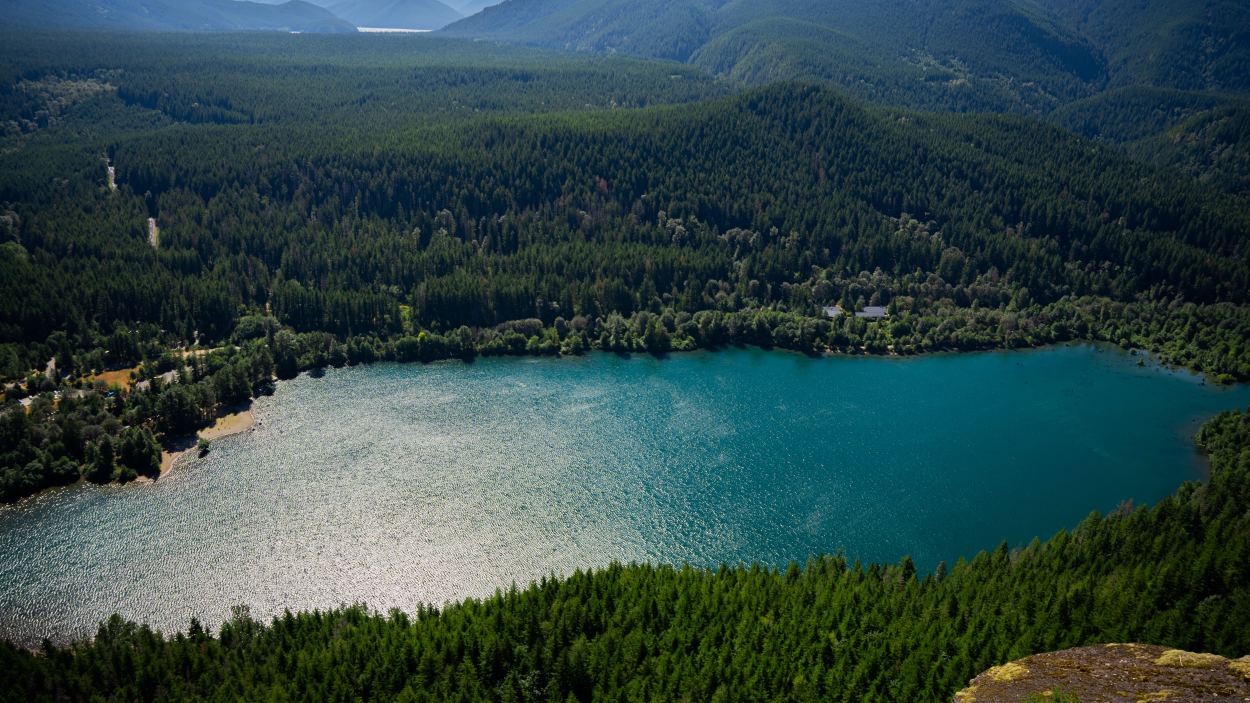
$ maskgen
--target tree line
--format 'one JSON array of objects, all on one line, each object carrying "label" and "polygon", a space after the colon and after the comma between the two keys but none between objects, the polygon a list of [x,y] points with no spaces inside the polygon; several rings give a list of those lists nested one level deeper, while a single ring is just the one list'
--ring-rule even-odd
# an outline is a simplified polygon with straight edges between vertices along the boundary
[{"label": "tree line", "polygon": [[[102,156],[63,148],[0,183],[0,197],[7,201],[0,322],[9,367],[37,368],[57,331],[87,352],[119,322],[133,330],[155,325],[163,341],[217,341],[228,337],[239,315],[271,309],[281,322],[302,331],[391,336],[410,331],[493,326],[510,320],[672,311],[768,309],[819,317],[821,308],[837,302],[890,301],[904,288],[931,310],[1044,306],[1087,296],[1127,305],[1245,305],[1250,275],[1241,241],[1250,225],[1242,202],[1131,161],[1057,130],[1014,118],[917,115],[865,108],[818,88],[786,84],[713,104],[638,112],[493,119],[459,127],[433,126],[414,135],[319,132],[293,125],[174,126],[112,141],[106,151],[116,165],[120,191],[104,190]],[[146,242],[146,217],[158,217],[163,237],[157,250]],[[1240,360],[1220,371],[1239,375]],[[866,276],[874,289],[852,285]]]}]

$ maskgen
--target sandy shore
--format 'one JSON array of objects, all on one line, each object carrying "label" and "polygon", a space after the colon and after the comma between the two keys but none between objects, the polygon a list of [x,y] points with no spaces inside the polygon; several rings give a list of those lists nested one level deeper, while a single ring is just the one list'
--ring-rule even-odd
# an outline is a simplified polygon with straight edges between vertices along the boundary
[{"label": "sandy shore", "polygon": [[214,425],[199,432],[198,438],[211,441],[250,430],[254,425],[254,417],[249,405],[218,418]]},{"label": "sandy shore", "polygon": [[175,460],[188,450],[180,450],[176,452],[172,452],[168,450],[163,450],[162,455],[160,471],[161,476],[167,475],[170,470],[171,470]]},{"label": "sandy shore", "polygon": [[251,430],[256,425],[250,404],[238,408],[218,418],[213,425],[201,431],[194,437],[184,438],[174,445],[166,447],[162,453],[161,476],[165,475],[173,466],[177,459],[185,454],[196,450],[196,444],[199,439],[212,441]]}]

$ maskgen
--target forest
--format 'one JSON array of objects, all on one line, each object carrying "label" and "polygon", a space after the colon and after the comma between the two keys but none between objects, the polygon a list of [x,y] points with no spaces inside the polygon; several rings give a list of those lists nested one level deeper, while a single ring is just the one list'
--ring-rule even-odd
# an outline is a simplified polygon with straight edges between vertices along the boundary
[{"label": "forest", "polygon": [[[154,471],[146,450],[117,454],[116,447],[167,442],[212,422],[218,413],[302,371],[381,360],[418,361],[503,354],[656,353],[746,344],[810,353],[893,354],[1030,346],[1067,341],[1110,342],[1227,381],[1250,379],[1249,212],[1244,197],[1029,117],[926,113],[854,102],[828,86],[796,82],[741,90],[684,65],[435,39],[246,35],[11,34],[0,53],[0,380],[5,381],[0,501],[79,479],[124,480]],[[1106,125],[1129,123],[1134,102],[1125,98]],[[887,308],[884,320],[854,316],[867,305]]]},{"label": "forest", "polygon": [[752,565],[723,565],[718,569],[620,564],[498,591],[493,597],[414,612],[375,613],[362,605],[285,615],[258,623],[242,605],[216,630],[193,619],[185,632],[169,635],[114,617],[101,625],[94,640],[62,648],[47,642],[38,653],[0,643],[0,679],[9,682],[3,700],[375,700],[550,701],[631,700],[945,701],[983,669],[1031,653],[1091,643],[1144,641],[1237,657],[1250,647],[1250,414],[1232,411],[1208,421],[1196,438],[1212,461],[1208,483],[1186,485],[1154,507],[1123,506],[1109,515],[1092,514],[1073,529],[1014,550],[1006,546],[923,573],[907,557],[897,564],[860,564],[834,554],[775,569]]}]

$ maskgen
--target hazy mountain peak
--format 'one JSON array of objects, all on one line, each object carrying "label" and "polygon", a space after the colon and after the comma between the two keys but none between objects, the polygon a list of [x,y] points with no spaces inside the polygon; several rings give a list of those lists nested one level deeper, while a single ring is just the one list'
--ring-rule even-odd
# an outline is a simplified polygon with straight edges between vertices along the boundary
[{"label": "hazy mountain peak", "polygon": [[64,0],[54,5],[43,0],[12,0],[6,11],[7,19],[18,26],[185,31],[284,31],[330,33],[353,32],[355,27],[323,8],[302,0],[291,0],[280,3],[249,2],[242,0]]}]

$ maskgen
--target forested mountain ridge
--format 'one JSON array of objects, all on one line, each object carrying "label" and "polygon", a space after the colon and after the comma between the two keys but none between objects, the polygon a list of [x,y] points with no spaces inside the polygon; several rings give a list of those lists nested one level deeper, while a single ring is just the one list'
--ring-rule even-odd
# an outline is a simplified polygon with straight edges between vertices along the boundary
[{"label": "forested mountain ridge", "polygon": [[257,30],[343,33],[356,31],[354,26],[318,6],[303,0],[287,0],[280,3],[248,2],[236,0],[59,0],[53,3],[42,0],[7,0],[2,9],[6,26],[15,27],[25,26],[42,28],[55,27],[125,30],[203,31],[228,31]]},{"label": "forested mountain ridge", "polygon": [[1216,188],[1250,198],[1250,97],[1236,94],[1186,91],[1150,88],[1116,89],[1064,107],[1053,116],[1054,121],[1079,134],[1118,145],[1138,159],[1174,168]]},{"label": "forested mountain ridge", "polygon": [[[935,110],[1009,112],[1042,116],[1062,125],[1073,110],[1083,112],[1084,134],[1113,132],[1114,126],[1099,123],[1108,104],[1122,117],[1131,104],[1133,121],[1156,127],[1125,149],[1145,161],[1176,165],[1231,192],[1242,192],[1250,174],[1250,147],[1236,137],[1246,120],[1241,99],[1250,88],[1250,10],[1244,2],[1089,2],[1085,0],[890,0],[868,3],[805,0],[637,2],[614,0],[512,0],[445,28],[445,34],[596,52],[617,52],[684,61],[748,86],[792,79],[827,81],[857,98],[880,104]],[[1179,102],[1209,104],[1203,120],[1218,126],[1175,134],[1183,119],[1157,119]]]},{"label": "forested mountain ridge", "polygon": [[[629,2],[618,0],[510,0],[448,27],[446,33],[582,50],[614,51],[704,64],[715,59],[722,73],[734,74],[738,62],[769,52],[776,63],[791,66],[790,72],[772,78],[839,78],[835,63],[819,69],[819,50],[797,39],[785,28],[807,25],[827,31],[819,46],[837,51],[850,42],[887,73],[903,69],[908,64],[934,72],[925,81],[962,73],[980,78],[1007,78],[1006,83],[1038,83],[1043,97],[1062,100],[1081,92],[1109,86],[1145,85],[1187,90],[1243,91],[1249,88],[1247,64],[1250,60],[1249,9],[1244,2],[1093,2],[1089,0],[889,0],[871,3],[819,0],[696,0]],[[756,40],[750,45],[733,38],[744,31]]]},{"label": "forested mountain ridge", "polygon": [[994,0],[961,0],[939,3],[892,0],[876,3],[770,0],[763,2],[725,2],[718,0],[623,2],[616,0],[510,0],[445,28],[447,35],[512,41],[566,49],[617,52],[691,62],[719,74],[756,82],[800,78],[828,79],[862,97],[886,97],[897,82],[909,83],[916,94],[899,104],[931,108],[1003,109],[1029,105],[1041,110],[1055,101],[1083,96],[1103,77],[1104,69],[1093,47],[1035,7]]},{"label": "forested mountain ridge", "polygon": [[[986,275],[1001,276],[1029,292],[1026,302],[1051,302],[1068,295],[1108,295],[1125,301],[1145,292],[1202,303],[1242,301],[1248,286],[1240,236],[1248,227],[1238,203],[1174,185],[1169,179],[1035,123],[1011,119],[892,115],[853,105],[822,89],[781,85],[723,103],[623,117],[483,123],[478,129],[416,133],[385,155],[360,151],[352,134],[336,140],[333,157],[261,128],[251,140],[221,129],[175,129],[118,141],[110,148],[120,181],[160,218],[169,256],[197,253],[200,264],[256,255],[289,286],[324,268],[318,282],[322,291],[372,295],[389,286],[416,291],[391,300],[414,303],[421,321],[445,327],[492,324],[538,314],[532,300],[558,302],[552,316],[628,314],[670,297],[692,311],[717,305],[700,292],[711,280],[738,280],[739,295],[763,303],[836,302],[836,297],[810,295],[821,277],[880,268],[895,277],[947,267],[946,285],[971,284]],[[617,240],[688,262],[649,282],[637,272],[609,273],[610,253],[594,268],[527,283],[522,307],[447,301],[434,306],[428,296],[479,265],[498,271],[529,246],[605,246]],[[367,240],[371,249],[418,232],[424,249],[446,231],[450,260],[433,266],[387,255],[389,263],[322,259],[337,247],[316,252],[317,262],[299,263],[290,255],[297,240],[330,236],[357,217],[365,216],[355,227],[380,228]],[[283,228],[289,246],[223,239],[220,227],[191,213],[228,206],[233,219],[277,216],[275,197],[288,190],[305,194],[281,207],[314,208],[333,220]],[[12,340],[30,342],[66,325],[74,312],[29,307],[10,312]],[[26,246],[37,246],[47,209],[18,210]],[[221,338],[233,322],[230,316],[167,324]],[[370,327],[365,321],[324,320],[318,312],[303,325],[339,332]],[[6,200],[42,199],[25,178],[0,184]],[[726,249],[724,232],[765,233],[749,248]],[[683,251],[716,254],[703,274]],[[687,219],[685,241],[671,235],[668,219]],[[268,145],[266,163],[251,158],[257,138]],[[890,233],[913,213],[919,231]],[[614,279],[631,292],[627,300],[608,293]],[[221,271],[220,283],[242,295],[234,276]],[[249,202],[251,189],[268,202],[269,214]],[[236,304],[259,306],[265,299],[248,292]],[[869,244],[879,237],[900,238],[888,250]],[[164,315],[153,309],[133,321],[161,322]],[[115,303],[144,297],[137,291],[109,296]],[[127,319],[118,308],[85,315]],[[549,231],[549,224],[571,217],[582,220]],[[813,264],[826,272],[814,280],[806,272]],[[93,299],[65,291],[64,299]],[[365,182],[347,174],[370,173]],[[483,292],[490,298],[498,277]]]},{"label": "forested mountain ridge", "polygon": [[617,700],[946,701],[978,672],[1029,654],[1086,644],[1138,641],[1237,657],[1250,648],[1250,426],[1250,415],[1228,412],[1206,423],[1197,438],[1212,460],[1207,485],[1187,484],[1152,508],[1126,506],[1105,517],[1094,514],[1073,529],[1013,551],[1007,545],[930,571],[906,558],[896,565],[848,563],[843,557],[815,557],[782,570],[730,565],[714,570],[643,565],[613,566],[500,591],[493,597],[407,613],[372,614],[362,606],[280,616],[268,625],[254,621],[242,607],[215,634],[193,619],[187,632],[167,637],[115,617],[102,625],[93,641],[31,653],[0,643],[0,676],[10,684],[0,695],[12,701],[105,700],[476,700],[521,701]]},{"label": "forested mountain ridge", "polygon": [[1054,12],[1062,23],[1078,32],[1099,48],[1107,63],[1110,82],[1112,86],[1143,85],[1195,91],[1250,91],[1250,4],[1240,0],[1211,0],[1202,2],[1157,0],[1038,0],[1040,5]]}]

